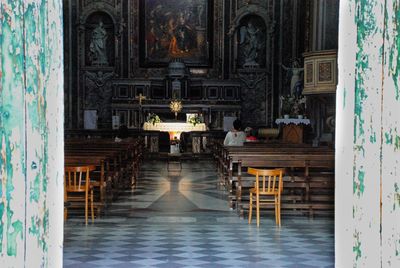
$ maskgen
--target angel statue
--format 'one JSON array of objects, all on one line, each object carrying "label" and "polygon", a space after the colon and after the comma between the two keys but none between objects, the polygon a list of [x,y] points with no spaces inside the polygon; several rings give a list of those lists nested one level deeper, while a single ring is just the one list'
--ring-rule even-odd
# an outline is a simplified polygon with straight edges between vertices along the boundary
[{"label": "angel statue", "polygon": [[257,60],[258,60],[259,52],[264,46],[264,40],[262,31],[258,28],[249,20],[247,26],[240,27],[240,41],[239,43],[241,48],[243,48],[244,61],[244,65],[258,65]]}]

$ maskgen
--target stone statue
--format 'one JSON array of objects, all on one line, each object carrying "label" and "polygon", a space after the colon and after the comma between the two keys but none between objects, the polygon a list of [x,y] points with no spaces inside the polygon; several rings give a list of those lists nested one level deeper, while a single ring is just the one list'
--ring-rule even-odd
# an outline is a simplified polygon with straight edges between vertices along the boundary
[{"label": "stone statue", "polygon": [[265,41],[263,37],[262,33],[250,20],[247,25],[240,28],[240,47],[244,49],[243,51],[244,59],[244,65],[258,65],[257,61],[258,59],[259,50],[263,48]]},{"label": "stone statue", "polygon": [[99,23],[93,31],[92,34],[90,46],[90,51],[92,54],[92,64],[99,65],[108,65],[108,62],[106,52],[106,48],[107,32],[104,27],[102,21],[99,22]]},{"label": "stone statue", "polygon": [[300,68],[300,64],[299,64],[298,60],[294,60],[291,68],[284,66],[286,65],[281,64],[283,68],[287,71],[291,71],[292,74],[290,88],[290,94],[293,95],[295,94],[298,95],[302,93],[295,89],[301,86],[300,84],[302,79],[300,79],[300,74],[304,69],[305,68]]}]

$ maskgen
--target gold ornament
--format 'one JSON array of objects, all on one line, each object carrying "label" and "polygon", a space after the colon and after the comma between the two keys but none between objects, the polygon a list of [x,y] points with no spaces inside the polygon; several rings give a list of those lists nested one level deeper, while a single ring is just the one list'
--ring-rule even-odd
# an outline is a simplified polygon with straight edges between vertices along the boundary
[{"label": "gold ornament", "polygon": [[183,107],[182,104],[182,102],[178,100],[172,100],[170,104],[170,107],[171,111],[175,113],[175,120],[177,117],[177,113],[181,111]]}]

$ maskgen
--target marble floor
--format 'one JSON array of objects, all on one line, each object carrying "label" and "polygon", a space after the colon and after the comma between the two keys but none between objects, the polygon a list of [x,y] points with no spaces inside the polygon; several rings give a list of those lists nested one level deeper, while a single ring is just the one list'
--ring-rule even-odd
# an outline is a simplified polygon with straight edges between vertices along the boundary
[{"label": "marble floor", "polygon": [[106,210],[106,214],[92,224],[85,226],[82,218],[76,217],[70,218],[65,224],[64,267],[174,267],[334,267],[334,221],[330,218],[309,218],[305,216],[282,216],[282,228],[276,228],[273,215],[262,216],[260,228],[257,228],[254,220],[252,225],[248,225],[247,220],[238,217],[236,211],[230,210],[225,191],[216,189],[217,179],[213,163],[206,161],[185,161],[180,172],[178,165],[171,163],[170,172],[167,171],[167,163],[160,161],[148,161],[143,165],[138,185],[134,191],[126,191]]}]

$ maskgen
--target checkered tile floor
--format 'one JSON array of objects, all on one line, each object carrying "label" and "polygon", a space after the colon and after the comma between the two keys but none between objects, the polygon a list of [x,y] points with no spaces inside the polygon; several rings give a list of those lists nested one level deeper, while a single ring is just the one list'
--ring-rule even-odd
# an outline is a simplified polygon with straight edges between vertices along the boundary
[{"label": "checkered tile floor", "polygon": [[142,169],[138,187],[133,192],[127,191],[107,209],[106,214],[92,225],[84,226],[82,218],[73,217],[65,223],[64,267],[174,267],[334,267],[334,219],[324,218],[311,218],[298,216],[282,216],[282,228],[276,228],[273,215],[265,215],[261,220],[261,227],[257,228],[254,220],[252,225],[247,225],[247,219],[240,219],[234,211],[229,210],[226,193],[216,188],[217,180],[213,164],[205,161],[184,162],[182,170],[168,173],[166,162],[146,162]]}]

